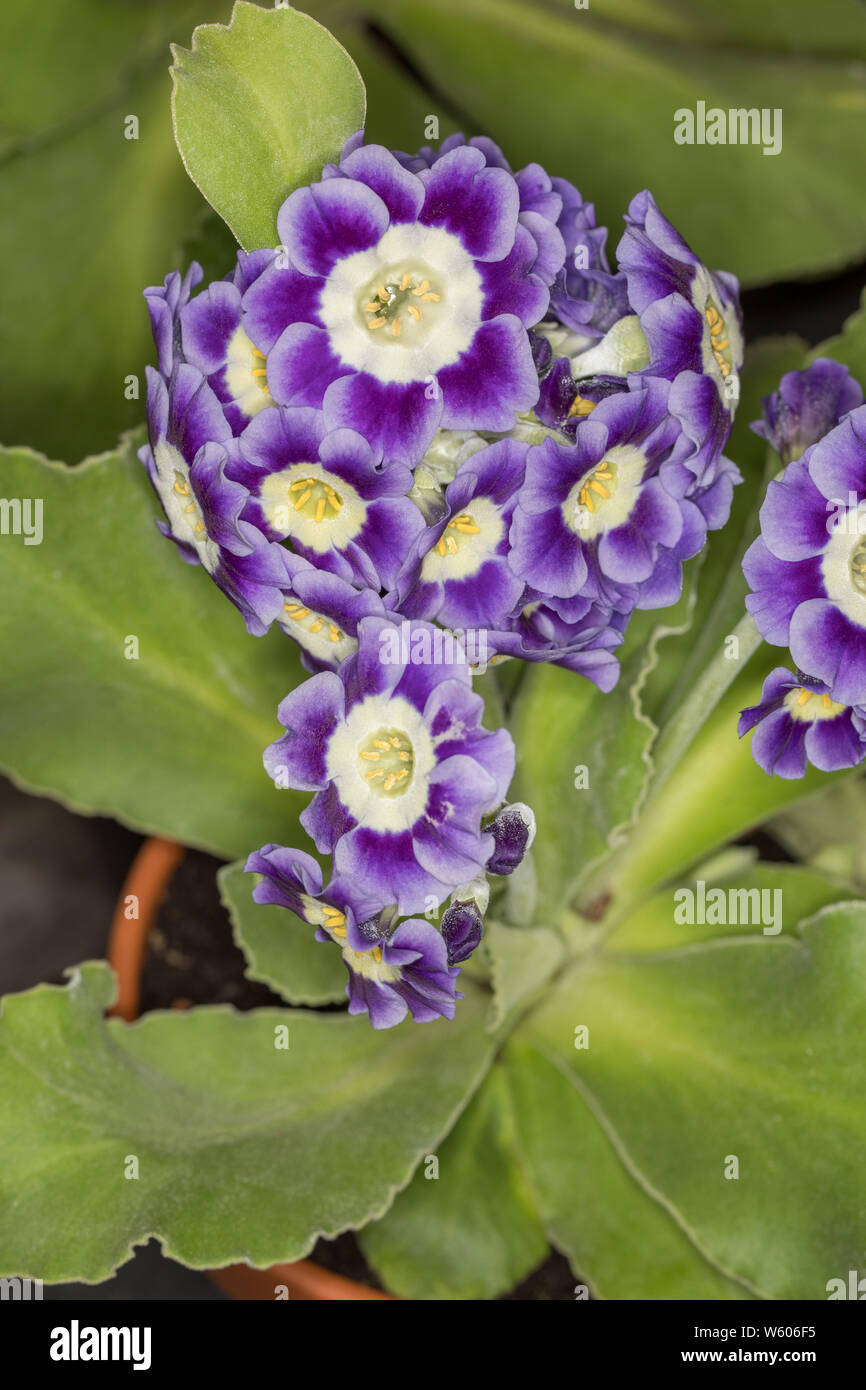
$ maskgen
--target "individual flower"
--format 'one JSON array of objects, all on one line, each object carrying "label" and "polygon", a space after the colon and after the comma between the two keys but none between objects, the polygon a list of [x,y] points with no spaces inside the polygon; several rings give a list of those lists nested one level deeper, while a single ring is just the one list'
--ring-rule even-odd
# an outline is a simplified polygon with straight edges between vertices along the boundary
[{"label": "individual flower", "polygon": [[628,389],[627,381],[621,377],[605,376],[592,377],[578,383],[573,376],[571,361],[568,357],[557,357],[541,380],[539,400],[535,412],[539,420],[548,427],[573,438],[581,420],[587,417],[598,403],[609,395],[616,394]]},{"label": "individual flower", "polygon": [[282,404],[321,407],[328,427],[356,428],[388,461],[413,465],[421,459],[438,427],[508,430],[516,412],[532,407],[539,389],[527,330],[544,315],[550,294],[536,268],[539,252],[535,239],[518,220],[520,196],[514,177],[504,169],[488,167],[483,152],[471,146],[456,148],[417,174],[406,168],[383,146],[356,147],[317,184],[295,190],[279,210],[277,223],[284,250],[243,296],[244,332],[266,356],[265,378],[271,398]]},{"label": "individual flower", "polygon": [[527,445],[505,438],[471,454],[444,491],[445,512],[418,539],[402,580],[400,610],[409,617],[428,618],[455,629],[500,627],[519,601],[526,587],[509,566],[509,529],[523,479]]},{"label": "individual flower", "polygon": [[[527,453],[525,481],[512,522],[510,563],[514,572],[549,600],[594,598],[615,608],[663,606],[675,601],[681,589],[681,562],[701,549],[707,529],[700,509],[686,497],[672,495],[659,473],[694,455],[694,445],[668,407],[671,387],[661,379],[647,378],[635,389],[613,395],[598,403],[577,430],[573,445],[550,438]],[[558,602],[555,606],[566,621],[572,615]]]},{"label": "individual flower", "polygon": [[270,540],[288,541],[294,551],[321,569],[330,571],[349,582],[377,590],[391,588],[416,538],[424,531],[424,516],[407,495],[413,484],[412,471],[398,463],[383,469],[381,455],[374,452],[365,438],[351,428],[327,429],[321,412],[308,408],[278,409],[263,412],[250,423],[239,440],[230,475],[245,485],[252,500],[246,514]]},{"label": "individual flower", "polygon": [[241,518],[250,498],[244,487],[228,478],[226,443],[230,433],[213,393],[198,371],[187,364],[175,363],[169,385],[149,367],[147,407],[150,443],[138,452],[166,514],[166,522],[157,522],[159,529],[176,543],[186,561],[200,564],[240,610],[251,634],[262,635],[281,612],[287,575],[282,547],[270,544],[256,528]]},{"label": "individual flower", "polygon": [[[565,601],[553,600],[545,602],[530,590],[521,609],[509,618],[507,626],[486,632],[487,647],[494,657],[515,657],[522,660],[557,664],[584,676],[605,692],[612,690],[618,681],[620,668],[614,652],[622,643],[631,610],[614,610],[607,604],[586,598]],[[567,619],[561,616],[554,605],[560,604],[569,614]]]},{"label": "individual flower", "polygon": [[834,701],[851,705],[866,703],[866,405],[851,411],[834,429],[770,483],[760,512],[761,534],[744,556],[743,569],[752,590],[745,603],[764,639],[774,645],[788,646],[797,667],[825,685]]},{"label": "individual flower", "polygon": [[715,382],[722,404],[731,417],[735,413],[739,392],[739,377],[744,351],[737,280],[724,271],[710,272],[659,210],[651,194],[645,190],[632,199],[626,219],[627,227],[617,249],[618,266],[626,274],[629,303],[637,314],[651,353],[647,372],[673,380],[682,370],[704,373]]},{"label": "individual flower", "polygon": [[751,429],[770,443],[786,465],[796,459],[837,425],[843,416],[863,403],[863,390],[844,365],[831,359],[817,358],[807,369],[788,372],[782,377],[777,391],[762,399],[764,420],[752,424]]},{"label": "individual flower", "polygon": [[287,733],[265,751],[265,767],[277,783],[317,793],[300,820],[322,853],[333,853],[336,876],[356,879],[384,902],[395,902],[400,915],[426,910],[431,896],[440,903],[455,886],[479,874],[493,849],[493,837],[481,831],[481,818],[502,802],[514,771],[514,747],[506,729],[490,732],[482,728],[483,700],[471,690],[471,673],[439,631],[424,623],[397,624],[371,617],[358,624],[358,652],[343,662],[338,671],[317,674],[286,696],[278,712]]},{"label": "individual flower", "polygon": [[345,658],[357,651],[358,624],[366,617],[393,617],[377,591],[366,588],[358,588],[328,571],[320,570],[298,555],[286,554],[286,586],[282,595],[282,610],[277,616],[278,625],[302,648],[302,663],[309,671],[336,670]]},{"label": "individual flower", "polygon": [[795,675],[783,667],[776,667],[764,681],[760,703],[741,712],[738,727],[740,737],[752,729],[751,753],[754,759],[766,773],[787,779],[804,777],[808,764],[827,772],[853,767],[866,759],[866,712],[835,701],[822,683],[800,673]]},{"label": "individual flower", "polygon": [[248,858],[245,871],[263,876],[252,892],[255,902],[280,906],[316,927],[317,941],[333,941],[340,947],[348,972],[347,994],[350,1014],[368,1013],[373,1029],[394,1027],[410,1013],[416,1022],[454,1017],[457,998],[455,983],[459,970],[450,966],[446,943],[431,922],[414,918],[392,926],[388,913],[375,907],[371,899],[363,897],[364,885],[334,880],[324,889],[321,870],[315,859],[302,851],[268,844]]},{"label": "individual flower", "polygon": [[277,252],[269,250],[249,254],[240,252],[234,274],[210,285],[179,310],[183,357],[203,373],[220,402],[232,432],[238,435],[255,416],[274,402],[267,381],[266,355],[250,338],[244,323],[243,295],[277,258]]}]

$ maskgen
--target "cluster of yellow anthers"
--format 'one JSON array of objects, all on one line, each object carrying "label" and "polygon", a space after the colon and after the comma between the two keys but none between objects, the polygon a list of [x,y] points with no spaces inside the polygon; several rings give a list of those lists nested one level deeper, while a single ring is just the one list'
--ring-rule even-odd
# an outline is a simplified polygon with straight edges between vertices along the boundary
[{"label": "cluster of yellow anthers", "polygon": [[[412,776],[412,761],[411,744],[399,734],[383,731],[382,735],[371,738],[367,748],[360,751],[360,757],[367,761],[384,761],[386,765],[365,773],[366,780],[370,782],[382,781],[382,790],[386,793],[398,788]],[[401,763],[411,765],[399,767]]]},{"label": "cluster of yellow anthers", "polygon": [[436,550],[440,556],[457,553],[458,547],[456,538],[447,534],[451,530],[456,530],[459,535],[467,535],[480,534],[480,527],[476,526],[470,513],[464,513],[448,522],[445,532],[436,544]]},{"label": "cluster of yellow anthers", "polygon": [[266,380],[267,371],[265,354],[256,348],[252,348],[252,356],[258,364],[251,369],[251,373],[253,377],[257,378],[257,384],[264,394],[271,395]]},{"label": "cluster of yellow anthers", "polygon": [[[328,904],[323,904],[323,925],[333,936],[343,939],[347,934],[345,914]],[[374,946],[370,954],[378,964],[382,959],[382,951],[380,946]],[[358,958],[361,953],[353,952],[354,957]]]},{"label": "cluster of yellow anthers", "polygon": [[[295,600],[284,603],[283,607],[288,616],[297,623],[303,623],[307,617],[313,616],[313,621],[307,629],[311,634],[318,634],[325,625],[326,621],[320,614],[313,614],[311,610]],[[329,640],[333,643],[341,642],[345,635],[334,622],[327,622]]]},{"label": "cluster of yellow anthers", "polygon": [[568,412],[567,418],[582,418],[588,416],[595,408],[596,402],[587,399],[582,397],[578,394],[575,398]]},{"label": "cluster of yellow anthers", "polygon": [[300,493],[294,503],[294,511],[301,511],[313,499],[314,493],[318,493],[315,501],[314,512],[315,522],[321,523],[329,505],[335,516],[342,509],[343,500],[330,484],[312,477],[297,479],[290,486],[290,493]]},{"label": "cluster of yellow anthers", "polygon": [[836,714],[842,711],[846,706],[833,701],[828,693],[813,692],[801,687],[796,690],[796,705],[802,707],[810,704],[814,708],[814,704],[819,704],[822,711],[831,714]]},{"label": "cluster of yellow anthers", "polygon": [[191,489],[188,482],[179,475],[177,475],[173,486],[176,493],[182,497],[188,497],[192,500],[184,509],[184,513],[193,513],[197,516],[195,528],[197,533],[203,533],[205,530],[205,525],[199,509],[192,497]]},{"label": "cluster of yellow anthers", "polygon": [[[376,330],[390,324],[392,335],[398,338],[402,331],[402,321],[399,315],[394,315],[394,309],[402,307],[408,295],[418,299],[421,303],[440,302],[441,296],[430,289],[430,280],[425,278],[417,285],[413,285],[413,276],[408,271],[402,277],[399,283],[379,284],[374,298],[364,305],[365,312],[371,315],[367,325],[369,329]],[[419,304],[406,303],[406,312],[417,322],[423,321],[423,314]]]},{"label": "cluster of yellow anthers", "polygon": [[732,369],[731,362],[724,356],[724,350],[729,348],[729,340],[726,335],[726,329],[724,319],[714,304],[710,303],[706,306],[705,315],[710,331],[711,350],[722,374],[726,378]]},{"label": "cluster of yellow anthers", "polygon": [[594,493],[603,500],[609,499],[615,484],[615,474],[612,464],[607,460],[603,460],[601,464],[587,477],[580,489],[578,496],[578,503],[592,513],[595,509],[595,500],[592,494]]}]

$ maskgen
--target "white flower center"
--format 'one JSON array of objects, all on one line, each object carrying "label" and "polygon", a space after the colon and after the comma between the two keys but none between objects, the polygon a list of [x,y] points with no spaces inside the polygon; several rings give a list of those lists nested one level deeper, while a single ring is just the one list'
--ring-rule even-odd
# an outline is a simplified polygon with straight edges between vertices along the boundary
[{"label": "white flower center", "polygon": [[283,538],[289,537],[317,553],[324,553],[333,548],[343,551],[365,525],[367,507],[353,487],[318,464],[302,462],[266,477],[261,485],[260,502],[267,521]]},{"label": "white flower center", "polygon": [[283,605],[283,614],[279,619],[279,625],[305,650],[318,660],[335,667],[357,650],[357,640],[348,635],[331,619],[307,607],[293,596],[288,596]]},{"label": "white flower center", "polygon": [[341,800],[351,816],[360,824],[375,831],[400,831],[410,828],[424,812],[427,800],[427,779],[435,764],[434,745],[420,713],[403,697],[369,696],[351,710],[330,739],[326,757],[327,775],[335,783]]},{"label": "white flower center", "polygon": [[267,383],[265,355],[255,346],[242,328],[238,327],[232,335],[227,346],[227,358],[225,370],[226,384],[234,402],[245,415],[252,417],[273,403]]},{"label": "white flower center", "polygon": [[374,248],[344,257],[332,270],[321,292],[320,313],[335,352],[351,367],[374,375],[382,381],[404,383],[426,379],[453,362],[468,348],[481,322],[482,284],[474,263],[458,238],[443,229],[413,223],[392,225]]},{"label": "white flower center", "polygon": [[462,579],[474,575],[494,552],[504,533],[504,523],[498,510],[490,499],[482,496],[472,500],[468,510],[450,520],[436,545],[424,558],[421,571],[422,581],[431,582]]},{"label": "white flower center", "polygon": [[821,571],[827,597],[850,621],[861,627],[866,627],[866,500],[848,510],[837,518],[821,562]]},{"label": "white flower center", "polygon": [[717,290],[708,272],[702,267],[696,276],[692,289],[692,303],[704,319],[705,325],[702,342],[702,363],[704,372],[715,378],[722,397],[733,416],[739,396],[738,366],[743,357],[743,342],[736,316],[733,312],[726,318],[722,311]]},{"label": "white flower center", "polygon": [[619,445],[610,449],[603,460],[574,484],[562,506],[562,513],[567,526],[583,540],[592,540],[627,521],[636,503],[647,464],[644,454],[633,445]]},{"label": "white flower center", "polygon": [[832,700],[827,693],[815,693],[805,688],[794,688],[785,695],[783,703],[790,717],[795,720],[810,722],[837,718],[847,707]]},{"label": "white flower center", "polygon": [[210,573],[214,572],[219,562],[219,546],[208,536],[202,513],[193,493],[187,464],[179,450],[163,439],[154,450],[154,458],[157,472],[156,487],[173,536],[178,541],[191,546],[195,549],[204,568]]}]

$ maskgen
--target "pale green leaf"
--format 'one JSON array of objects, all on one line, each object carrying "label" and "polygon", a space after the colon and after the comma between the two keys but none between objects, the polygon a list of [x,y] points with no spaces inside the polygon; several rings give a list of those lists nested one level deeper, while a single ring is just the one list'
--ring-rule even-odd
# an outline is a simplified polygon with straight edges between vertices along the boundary
[{"label": "pale green leaf", "polygon": [[176,139],[189,175],[247,249],[277,245],[276,214],[281,204],[295,188],[319,179],[324,164],[339,157],[343,143],[365,123],[365,88],[354,61],[329,31],[308,15],[287,6],[269,10],[238,0],[229,25],[201,25],[194,33],[190,50],[173,45],[173,112]]},{"label": "pale green leaf", "polygon": [[274,905],[260,905],[253,901],[252,892],[257,876],[245,873],[242,862],[222,867],[217,876],[222,900],[231,918],[235,941],[246,957],[248,978],[265,983],[291,1003],[301,1005],[320,1005],[345,1001],[347,975],[341,952],[332,944],[315,941],[315,929],[286,910]]},{"label": "pale green leaf", "polygon": [[56,1280],[102,1281],[132,1254],[132,1245],[156,1235],[168,1255],[196,1269],[243,1261],[260,1267],[305,1256],[319,1235],[331,1236],[382,1215],[424,1154],[435,1150],[487,1069],[490,1045],[483,1032],[483,1004],[475,998],[464,999],[457,1019],[375,1033],[365,1018],[274,1009],[238,1013],[224,1006],[151,1013],[132,1026],[102,1017],[114,990],[107,966],[91,962],[74,971],[67,989],[45,986],[4,1000],[0,1024],[0,1272]]}]

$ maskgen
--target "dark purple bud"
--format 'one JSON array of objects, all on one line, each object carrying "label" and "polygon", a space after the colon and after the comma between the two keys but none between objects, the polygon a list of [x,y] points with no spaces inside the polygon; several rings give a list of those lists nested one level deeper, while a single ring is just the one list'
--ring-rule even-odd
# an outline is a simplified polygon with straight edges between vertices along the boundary
[{"label": "dark purple bud", "polygon": [[457,902],[446,910],[442,917],[440,926],[441,934],[446,944],[448,964],[452,966],[465,961],[473,952],[481,941],[483,921],[481,913],[475,902]]},{"label": "dark purple bud", "polygon": [[534,840],[536,826],[534,814],[525,803],[513,803],[504,807],[490,825],[484,829],[494,837],[494,849],[486,866],[487,872],[499,875],[510,875],[521,862]]}]

